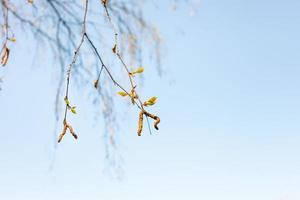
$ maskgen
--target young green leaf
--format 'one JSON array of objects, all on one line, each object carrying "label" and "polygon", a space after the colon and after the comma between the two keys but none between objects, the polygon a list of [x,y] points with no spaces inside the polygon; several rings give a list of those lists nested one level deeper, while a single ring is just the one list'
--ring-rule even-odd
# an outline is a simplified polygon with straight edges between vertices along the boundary
[{"label": "young green leaf", "polygon": [[155,104],[157,99],[157,97],[153,96],[155,97],[151,97],[149,100],[145,101],[143,105],[146,106],[151,106]]},{"label": "young green leaf", "polygon": [[69,107],[70,103],[70,102],[65,96],[64,100]]},{"label": "young green leaf", "polygon": [[124,97],[128,95],[126,92],[121,91],[117,93],[119,94],[119,95]]},{"label": "young green leaf", "polygon": [[135,72],[136,73],[140,73],[144,72],[144,68],[143,67],[139,67]]},{"label": "young green leaf", "polygon": [[9,40],[12,42],[16,42],[16,38],[13,37],[8,39]]},{"label": "young green leaf", "polygon": [[72,106],[74,107],[70,107],[72,108],[70,109],[73,114],[77,114],[76,110],[76,106]]},{"label": "young green leaf", "polygon": [[139,67],[139,68],[132,72],[130,72],[130,75],[138,74],[139,73],[143,73],[144,72],[144,68],[143,67]]}]

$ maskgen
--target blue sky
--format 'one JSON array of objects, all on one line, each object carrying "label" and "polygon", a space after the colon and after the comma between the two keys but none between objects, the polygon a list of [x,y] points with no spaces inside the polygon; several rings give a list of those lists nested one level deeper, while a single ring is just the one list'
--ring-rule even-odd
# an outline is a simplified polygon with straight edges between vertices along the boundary
[{"label": "blue sky", "polygon": [[300,105],[300,38],[300,2],[295,0],[254,0],[250,1],[234,0],[203,0],[197,5],[196,14],[191,17],[186,7],[180,7],[173,13],[165,2],[158,10],[150,6],[146,10],[147,17],[160,27],[166,45],[164,55],[165,74],[162,78],[154,76],[156,72],[146,66],[144,87],[143,91],[148,94],[156,94],[159,98],[154,110],[162,118],[161,129],[158,133],[151,136],[146,133],[143,137],[136,137],[136,121],[134,113],[128,117],[121,116],[120,141],[124,176],[122,181],[112,180],[104,171],[107,164],[104,158],[104,150],[101,133],[102,125],[94,120],[92,108],[80,90],[73,89],[74,100],[79,109],[77,116],[72,119],[81,137],[76,143],[69,137],[58,147],[52,172],[49,168],[53,154],[53,134],[56,126],[53,111],[56,75],[51,69],[51,62],[44,62],[46,55],[36,60],[33,52],[28,52],[28,45],[18,43],[27,37],[19,35],[15,50],[16,54],[5,69],[1,69],[1,74],[4,78],[3,89],[0,93],[0,199],[10,200],[71,199],[77,200],[90,199],[126,200],[147,199],[232,200],[300,200],[300,135]]}]

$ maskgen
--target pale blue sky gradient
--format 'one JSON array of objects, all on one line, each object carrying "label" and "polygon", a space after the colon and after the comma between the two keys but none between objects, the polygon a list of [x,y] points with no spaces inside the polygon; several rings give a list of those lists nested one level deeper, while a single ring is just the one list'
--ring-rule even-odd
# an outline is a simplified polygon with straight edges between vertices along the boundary
[{"label": "pale blue sky gradient", "polygon": [[94,119],[93,108],[80,89],[73,88],[73,98],[79,110],[77,115],[71,119],[80,137],[76,143],[70,136],[66,138],[56,151],[56,157],[53,170],[49,172],[49,167],[53,153],[53,134],[56,125],[53,112],[56,76],[45,56],[33,62],[34,52],[28,51],[28,46],[19,44],[26,36],[19,36],[17,46],[12,51],[16,54],[5,69],[1,69],[1,74],[4,78],[3,89],[0,94],[0,199],[11,200],[60,200],[69,199],[76,200],[95,199],[116,200],[183,200],[300,200],[300,194],[300,67],[300,1],[294,0],[281,1],[277,0],[201,0],[196,13],[192,18],[187,7],[179,7],[175,13],[165,3],[157,10],[150,6],[146,11],[148,18],[160,27],[166,45],[164,55],[165,75],[161,78],[155,76],[155,69],[146,68],[143,92],[148,95],[155,94],[159,97],[157,105],[153,110],[162,118],[161,129],[158,133],[151,136],[146,131],[143,137],[136,137],[136,116],[133,109],[129,109],[129,117],[121,116],[120,137],[124,168],[124,177],[122,181],[111,180],[103,170],[107,164],[104,158],[104,148],[102,140],[102,120],[98,124]]}]

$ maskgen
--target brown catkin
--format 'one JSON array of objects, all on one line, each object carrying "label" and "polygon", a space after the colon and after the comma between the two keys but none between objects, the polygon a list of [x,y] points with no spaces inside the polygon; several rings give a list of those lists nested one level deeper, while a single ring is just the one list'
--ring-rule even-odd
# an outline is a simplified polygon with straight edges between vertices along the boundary
[{"label": "brown catkin", "polygon": [[60,143],[66,133],[67,129],[67,124],[64,124],[64,127],[59,137],[58,142],[59,143]]},{"label": "brown catkin", "polygon": [[75,139],[79,138],[78,137],[75,133],[75,132],[72,126],[70,125],[68,125],[68,128],[70,132]]},{"label": "brown catkin", "polygon": [[155,129],[158,130],[159,130],[158,125],[160,122],[160,118],[156,116],[156,119],[154,120],[156,120],[154,124]]},{"label": "brown catkin", "polygon": [[6,44],[3,48],[3,54],[1,60],[2,67],[3,66],[5,66],[7,64],[9,56],[10,51],[6,46]]},{"label": "brown catkin", "polygon": [[143,116],[144,114],[142,110],[139,115],[138,129],[137,134],[138,132],[138,136],[141,136],[142,131],[143,127]]}]

